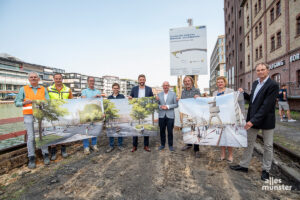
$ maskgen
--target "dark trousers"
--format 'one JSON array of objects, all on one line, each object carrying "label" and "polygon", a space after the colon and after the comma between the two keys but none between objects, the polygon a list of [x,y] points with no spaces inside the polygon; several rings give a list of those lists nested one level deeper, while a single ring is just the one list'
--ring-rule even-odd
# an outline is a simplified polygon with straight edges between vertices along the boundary
[{"label": "dark trousers", "polygon": [[[194,144],[194,149],[195,152],[199,151],[199,145],[198,144]],[[189,146],[193,146],[192,144],[186,144]]]},{"label": "dark trousers", "polygon": [[[136,136],[134,137],[133,138],[133,146],[136,147],[138,146],[138,137]],[[149,146],[149,136],[145,136],[144,139],[144,146]]]},{"label": "dark trousers", "polygon": [[168,118],[166,116],[163,118],[159,118],[160,134],[161,142],[161,146],[165,146],[166,140],[166,134],[165,132],[167,127],[168,135],[168,144],[169,146],[173,146],[173,133],[174,123],[174,119]]}]

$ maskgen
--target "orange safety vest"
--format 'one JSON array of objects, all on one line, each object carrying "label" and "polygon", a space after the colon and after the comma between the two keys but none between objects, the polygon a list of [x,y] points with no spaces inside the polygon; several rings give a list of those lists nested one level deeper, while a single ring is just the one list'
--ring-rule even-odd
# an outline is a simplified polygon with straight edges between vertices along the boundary
[{"label": "orange safety vest", "polygon": [[[39,87],[41,88],[37,88],[37,92],[35,95],[33,90],[29,85],[25,85],[24,88],[25,96],[24,101],[29,100],[46,100],[45,95],[45,88],[42,86]],[[31,114],[32,115],[33,113],[32,104],[25,104],[27,105],[23,105],[23,115],[27,115]]]}]

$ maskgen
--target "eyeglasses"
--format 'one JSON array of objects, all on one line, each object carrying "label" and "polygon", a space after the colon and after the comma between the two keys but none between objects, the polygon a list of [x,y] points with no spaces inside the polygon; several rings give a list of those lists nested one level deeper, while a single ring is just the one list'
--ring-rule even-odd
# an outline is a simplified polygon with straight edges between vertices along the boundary
[{"label": "eyeglasses", "polygon": [[38,77],[36,76],[30,76],[29,79],[38,79]]}]

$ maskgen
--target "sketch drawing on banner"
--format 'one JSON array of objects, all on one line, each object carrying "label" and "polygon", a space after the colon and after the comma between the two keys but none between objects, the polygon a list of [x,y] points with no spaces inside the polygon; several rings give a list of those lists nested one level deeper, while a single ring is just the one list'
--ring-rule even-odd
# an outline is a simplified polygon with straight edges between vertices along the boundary
[{"label": "sketch drawing on banner", "polygon": [[247,147],[247,133],[244,128],[245,120],[237,100],[239,93],[235,92],[230,94],[216,97],[191,99],[183,99],[179,101],[179,111],[183,113],[182,126],[182,130],[184,143],[191,144],[222,146],[243,147]]}]

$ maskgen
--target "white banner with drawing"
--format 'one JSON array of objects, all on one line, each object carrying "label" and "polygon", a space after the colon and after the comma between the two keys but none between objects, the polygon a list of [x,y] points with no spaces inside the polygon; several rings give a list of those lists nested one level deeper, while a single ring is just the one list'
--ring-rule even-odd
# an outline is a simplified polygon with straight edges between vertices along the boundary
[{"label": "white banner with drawing", "polygon": [[201,97],[196,99],[192,98],[188,99],[181,99],[179,102],[180,119],[182,126],[182,130],[184,143],[193,144],[219,146],[246,147],[247,145],[247,133],[244,128],[245,122],[244,116],[239,105],[238,100],[239,92],[234,92],[226,95],[214,97]]}]

